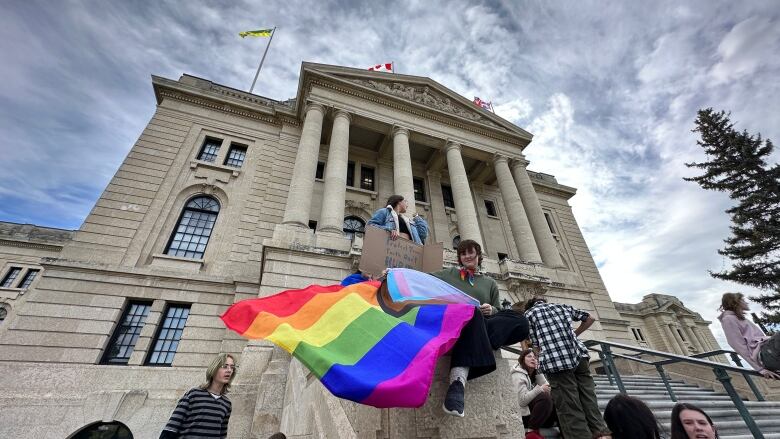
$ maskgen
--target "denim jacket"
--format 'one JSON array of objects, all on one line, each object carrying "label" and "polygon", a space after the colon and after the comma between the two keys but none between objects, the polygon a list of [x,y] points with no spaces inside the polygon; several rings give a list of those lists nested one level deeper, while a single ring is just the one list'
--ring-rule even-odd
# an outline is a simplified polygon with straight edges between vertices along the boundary
[{"label": "denim jacket", "polygon": [[[418,244],[424,244],[428,234],[428,226],[426,221],[422,216],[419,216],[407,221],[408,223],[410,234],[413,241]],[[386,230],[391,231],[396,229],[394,218],[388,207],[377,210],[368,222],[368,225],[372,225]]]}]

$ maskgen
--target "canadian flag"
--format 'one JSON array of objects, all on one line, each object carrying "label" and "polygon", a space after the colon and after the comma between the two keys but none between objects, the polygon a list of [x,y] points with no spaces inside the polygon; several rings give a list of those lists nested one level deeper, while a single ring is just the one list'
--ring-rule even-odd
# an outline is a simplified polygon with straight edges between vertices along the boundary
[{"label": "canadian flag", "polygon": [[393,72],[393,62],[389,63],[379,64],[372,67],[368,68],[369,71],[382,71]]}]

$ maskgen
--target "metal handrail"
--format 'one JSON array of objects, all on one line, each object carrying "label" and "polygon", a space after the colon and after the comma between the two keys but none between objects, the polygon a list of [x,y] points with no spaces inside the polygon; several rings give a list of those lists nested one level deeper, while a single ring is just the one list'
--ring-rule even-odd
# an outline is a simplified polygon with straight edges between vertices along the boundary
[{"label": "metal handrail", "polygon": [[[605,367],[606,373],[611,384],[616,383],[620,393],[628,394],[614,362],[613,357],[623,358],[627,360],[655,366],[673,402],[677,400],[663,366],[669,364],[681,362],[702,366],[711,367],[717,380],[720,381],[748,428],[755,438],[763,439],[764,437],[744,403],[732,385],[729,372],[742,374],[759,400],[764,401],[763,396],[749,377],[752,375],[761,376],[758,372],[707,360],[659,351],[631,345],[597,340],[588,340],[583,343],[591,350],[598,353]],[[665,358],[665,360],[653,362],[627,355],[612,352],[612,348]],[[698,356],[708,356],[717,355],[722,352],[712,351],[716,353],[703,353]]]}]

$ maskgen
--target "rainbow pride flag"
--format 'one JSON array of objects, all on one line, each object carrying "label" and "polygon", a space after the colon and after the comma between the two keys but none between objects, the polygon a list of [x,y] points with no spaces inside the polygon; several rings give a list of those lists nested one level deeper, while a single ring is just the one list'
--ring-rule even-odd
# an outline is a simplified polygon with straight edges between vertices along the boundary
[{"label": "rainbow pride flag", "polygon": [[[268,340],[285,349],[306,366],[334,396],[377,407],[419,407],[424,404],[430,388],[437,359],[454,345],[462,329],[474,314],[474,305],[452,293],[448,284],[421,272],[405,273],[392,270],[388,277],[403,287],[405,296],[414,298],[413,303],[394,303],[388,287],[392,282],[367,281],[343,287],[339,285],[324,286],[313,285],[303,289],[284,291],[269,297],[245,300],[232,305],[221,317],[227,327],[247,338]],[[431,291],[429,304],[425,302],[425,290]],[[409,292],[409,286],[424,290]],[[419,275],[426,277],[426,282],[421,282]],[[446,303],[447,299],[461,303]]]}]

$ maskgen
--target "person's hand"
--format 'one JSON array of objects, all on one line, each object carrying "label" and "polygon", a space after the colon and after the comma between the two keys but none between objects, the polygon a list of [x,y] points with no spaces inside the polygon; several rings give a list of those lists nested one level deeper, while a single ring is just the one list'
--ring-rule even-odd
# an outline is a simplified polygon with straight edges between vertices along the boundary
[{"label": "person's hand", "polygon": [[381,279],[385,278],[389,272],[390,270],[389,268],[385,268],[382,272],[380,278]]},{"label": "person's hand", "polygon": [[780,374],[777,373],[767,369],[762,369],[762,370],[758,372],[765,378],[772,379],[780,379]]},{"label": "person's hand", "polygon": [[541,386],[542,391],[546,393],[549,393],[551,390],[551,388],[549,384],[545,384]]},{"label": "person's hand", "polygon": [[391,238],[392,240],[396,240],[400,235],[399,231],[397,230],[392,230],[391,233]]},{"label": "person's hand", "polygon": [[481,313],[485,316],[489,316],[493,314],[493,308],[490,304],[484,303],[480,305],[480,309]]}]

